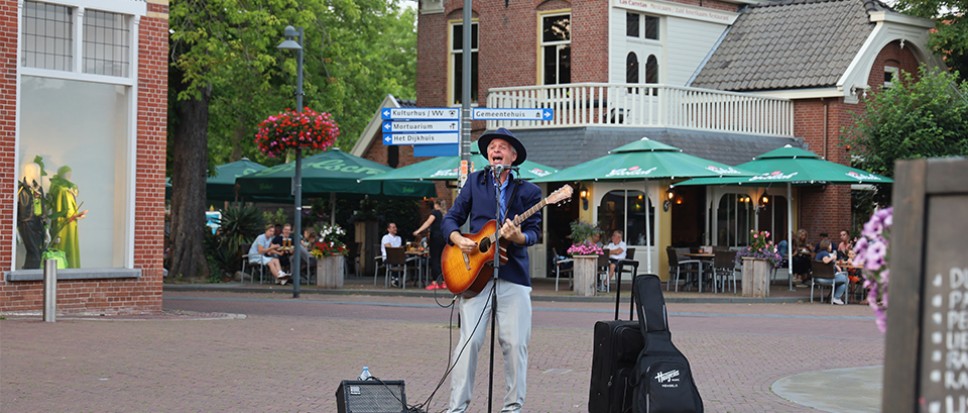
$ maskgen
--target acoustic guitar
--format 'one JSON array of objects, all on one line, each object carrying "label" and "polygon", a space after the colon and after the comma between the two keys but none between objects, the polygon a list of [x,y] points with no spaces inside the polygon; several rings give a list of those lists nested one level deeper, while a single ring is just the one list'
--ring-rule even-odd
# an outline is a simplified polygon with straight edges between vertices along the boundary
[{"label": "acoustic guitar", "polygon": [[[477,233],[464,236],[476,242],[478,247],[470,253],[465,253],[458,246],[447,244],[442,252],[441,260],[443,276],[448,289],[453,293],[468,298],[476,296],[493,276],[493,264],[496,234],[499,229],[496,220],[489,220]],[[570,200],[573,190],[571,186],[565,185],[523,213],[513,219],[514,225],[519,225],[528,218],[548,204],[555,204]],[[500,257],[502,265],[508,260],[502,252]],[[502,238],[501,242],[506,245],[506,240]],[[504,251],[506,247],[502,246],[500,250]]]}]

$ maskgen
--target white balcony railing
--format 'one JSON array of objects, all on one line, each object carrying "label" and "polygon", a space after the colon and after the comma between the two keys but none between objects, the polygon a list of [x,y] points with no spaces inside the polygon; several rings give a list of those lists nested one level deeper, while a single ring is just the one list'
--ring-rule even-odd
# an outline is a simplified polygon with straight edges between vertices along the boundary
[{"label": "white balcony railing", "polygon": [[522,129],[594,126],[641,127],[657,127],[778,136],[793,136],[793,104],[790,100],[714,90],[653,84],[578,83],[574,84],[497,88],[488,90],[487,108],[552,108],[556,112],[552,121],[529,121],[509,120],[487,121],[487,129],[505,127]]}]

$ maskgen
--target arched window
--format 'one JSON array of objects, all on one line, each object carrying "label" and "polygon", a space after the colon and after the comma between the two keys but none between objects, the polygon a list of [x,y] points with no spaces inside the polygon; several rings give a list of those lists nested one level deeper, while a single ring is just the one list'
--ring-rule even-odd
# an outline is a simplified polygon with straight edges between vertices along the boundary
[{"label": "arched window", "polygon": [[[649,55],[645,67],[645,83],[651,84],[655,84],[659,83],[659,78],[657,58],[653,55]],[[655,96],[658,94],[657,88],[652,88],[652,95]]]},{"label": "arched window", "polygon": [[639,64],[637,56],[634,52],[629,52],[627,56],[626,63],[626,83],[639,83]]}]

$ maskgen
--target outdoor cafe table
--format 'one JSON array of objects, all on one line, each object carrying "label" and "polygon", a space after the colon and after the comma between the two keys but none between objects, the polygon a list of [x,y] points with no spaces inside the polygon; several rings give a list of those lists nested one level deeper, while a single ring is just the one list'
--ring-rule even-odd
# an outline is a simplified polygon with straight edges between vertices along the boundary
[{"label": "outdoor cafe table", "polygon": [[[702,280],[704,272],[703,267],[704,263],[709,265],[709,268],[714,271],[713,266],[713,260],[715,256],[713,253],[685,253],[684,256],[696,259],[699,261],[699,292],[702,293]],[[713,287],[715,292],[715,283]]]},{"label": "outdoor cafe table", "polygon": [[407,258],[407,262],[414,262],[418,270],[418,280],[417,284],[419,285],[425,274],[427,274],[426,284],[428,284],[432,281],[429,278],[431,277],[429,265],[429,251],[425,249],[410,249],[405,251]]}]

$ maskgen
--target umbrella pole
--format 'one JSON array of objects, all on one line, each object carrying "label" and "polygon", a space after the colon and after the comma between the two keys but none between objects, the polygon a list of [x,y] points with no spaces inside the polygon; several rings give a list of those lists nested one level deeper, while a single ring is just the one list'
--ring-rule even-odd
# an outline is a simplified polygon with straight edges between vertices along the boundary
[{"label": "umbrella pole", "polygon": [[788,211],[788,242],[787,246],[788,250],[788,274],[789,290],[794,291],[795,289],[793,285],[793,256],[792,251],[793,247],[792,243],[793,237],[793,230],[792,221],[793,217],[792,208],[793,201],[791,183],[787,182],[787,189]]},{"label": "umbrella pole", "polygon": [[[652,274],[652,264],[651,241],[651,228],[652,226],[650,222],[652,218],[653,214],[651,214],[652,206],[651,196],[647,196],[646,215],[646,244],[647,266],[647,270],[649,274]],[[647,184],[647,186],[647,195],[652,195]]]},{"label": "umbrella pole", "polygon": [[330,197],[331,215],[330,213],[331,218],[330,222],[331,226],[335,225],[335,218],[336,208],[335,204],[336,200],[336,196],[334,192],[330,192]]}]

